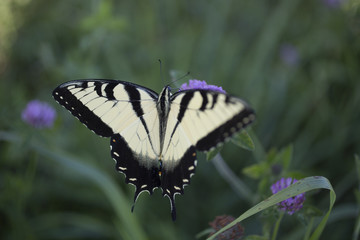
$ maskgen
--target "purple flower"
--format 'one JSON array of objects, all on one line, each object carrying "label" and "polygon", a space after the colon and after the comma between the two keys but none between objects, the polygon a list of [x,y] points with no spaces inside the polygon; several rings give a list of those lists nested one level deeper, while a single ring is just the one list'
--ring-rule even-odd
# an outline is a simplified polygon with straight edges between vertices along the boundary
[{"label": "purple flower", "polygon": [[337,8],[341,6],[342,2],[344,2],[344,0],[322,0],[323,3],[328,7],[333,8]]},{"label": "purple flower", "polygon": [[[240,239],[243,235],[244,231],[244,228],[239,224],[241,223],[238,223],[234,225],[234,226],[227,230],[219,234],[215,239],[220,240],[236,239]],[[209,224],[211,227],[215,232],[219,230],[228,224],[235,220],[235,218],[231,216],[225,215],[221,215],[223,216],[217,216],[214,221],[210,222]],[[211,236],[213,233],[209,235]]]},{"label": "purple flower", "polygon": [[189,84],[185,83],[180,86],[180,90],[178,91],[193,89],[201,89],[217,91],[222,93],[226,93],[226,91],[222,89],[223,88],[215,85],[210,85],[208,84],[204,81],[193,79],[194,80],[189,80]]},{"label": "purple flower", "polygon": [[[302,208],[305,200],[305,193],[302,193],[298,195],[287,199],[279,203],[278,204],[280,210],[285,211],[290,215],[291,215]],[[281,178],[281,179],[271,186],[271,190],[273,194],[274,194],[286,188],[297,181],[296,179],[288,178]]]},{"label": "purple flower", "polygon": [[33,100],[28,103],[26,107],[22,112],[22,120],[28,124],[36,128],[47,128],[52,127],[54,121],[56,117],[56,112],[50,105],[45,102],[42,102],[38,100]]},{"label": "purple flower", "polygon": [[297,50],[293,45],[289,44],[285,44],[280,47],[280,52],[279,54],[281,59],[286,65],[291,66],[296,66],[298,63],[299,59],[299,55]]}]

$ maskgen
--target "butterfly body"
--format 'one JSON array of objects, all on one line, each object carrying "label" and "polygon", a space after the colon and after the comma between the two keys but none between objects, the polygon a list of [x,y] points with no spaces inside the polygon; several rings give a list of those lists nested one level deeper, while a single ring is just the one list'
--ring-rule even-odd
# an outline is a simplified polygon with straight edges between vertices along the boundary
[{"label": "butterfly body", "polygon": [[249,124],[254,120],[254,112],[245,102],[238,98],[219,92],[201,89],[197,89],[181,91],[171,94],[170,87],[166,86],[159,95],[152,90],[132,83],[116,80],[91,79],[87,80],[75,80],[62,84],[53,91],[54,98],[90,129],[100,136],[110,137],[111,155],[116,162],[116,169],[125,174],[125,182],[132,184],[136,187],[134,201],[135,202],[141,192],[147,191],[152,195],[154,188],[162,188],[162,194],[170,199],[172,218],[176,219],[175,194],[184,194],[184,186],[190,184],[190,178],[195,173],[196,163],[196,150],[207,151],[215,147]]}]

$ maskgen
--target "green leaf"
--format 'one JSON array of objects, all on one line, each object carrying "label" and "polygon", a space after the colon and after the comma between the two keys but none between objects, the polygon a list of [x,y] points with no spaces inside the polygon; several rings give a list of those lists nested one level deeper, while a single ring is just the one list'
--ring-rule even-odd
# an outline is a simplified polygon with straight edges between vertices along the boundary
[{"label": "green leaf", "polygon": [[330,204],[329,209],[323,218],[318,226],[315,230],[310,238],[310,240],[320,239],[319,238],[326,224],[336,199],[336,195],[330,182],[325,177],[317,176],[313,176],[301,180],[291,185],[287,188],[273,195],[261,202],[256,205],[244,213],[235,220],[226,226],[210,237],[208,238],[209,240],[214,239],[220,233],[232,227],[236,224],[253,215],[280,202],[292,197],[311,190],[318,189],[326,189],[330,190],[330,198],[329,196]]},{"label": "green leaf", "polygon": [[258,179],[262,176],[264,175],[268,168],[268,165],[265,163],[261,163],[259,164],[254,164],[244,168],[242,171],[245,175],[249,177],[254,179]]},{"label": "green leaf", "polygon": [[293,149],[293,145],[291,144],[286,147],[287,148],[282,149],[282,150],[279,155],[280,157],[280,159],[279,159],[282,164],[285,170],[286,169],[289,167],[289,166],[292,159]]},{"label": "green leaf", "polygon": [[306,216],[311,217],[319,217],[323,215],[323,211],[316,207],[311,205],[306,205],[308,206],[304,206],[304,211]]},{"label": "green leaf", "polygon": [[267,190],[270,190],[269,185],[271,185],[270,181],[269,183],[269,179],[270,178],[264,177],[259,181],[258,188],[258,193],[265,194],[269,191]]},{"label": "green leaf", "polygon": [[238,146],[247,150],[252,151],[255,149],[255,146],[253,141],[246,130],[242,130],[242,131],[234,136],[231,140],[234,144]]},{"label": "green leaf", "polygon": [[270,164],[275,164],[277,163],[282,165],[284,169],[287,169],[290,164],[292,158],[293,150],[293,145],[291,144],[286,147],[283,148],[279,151],[275,150],[277,149],[271,149],[273,150],[269,151],[267,161]]},{"label": "green leaf", "polygon": [[275,163],[276,161],[277,156],[278,154],[278,150],[276,148],[272,148],[267,152],[266,157],[266,162],[270,163],[271,164]]},{"label": "green leaf", "polygon": [[198,239],[199,239],[203,237],[207,236],[214,232],[214,229],[210,228],[208,228],[204,230],[197,234],[196,234],[195,238]]},{"label": "green leaf", "polygon": [[221,151],[222,147],[223,146],[221,146],[214,148],[214,149],[207,152],[206,153],[206,158],[208,161],[212,159]]}]

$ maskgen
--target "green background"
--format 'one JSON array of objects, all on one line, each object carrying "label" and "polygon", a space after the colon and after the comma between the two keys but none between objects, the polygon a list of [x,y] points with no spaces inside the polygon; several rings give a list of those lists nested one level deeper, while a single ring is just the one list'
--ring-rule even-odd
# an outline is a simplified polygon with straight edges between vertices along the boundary
[{"label": "green background", "polygon": [[[250,196],[239,197],[221,176],[212,163],[200,156],[196,174],[182,196],[176,196],[178,218],[176,222],[171,222],[169,201],[157,189],[151,197],[143,193],[137,201],[134,213],[130,212],[134,191],[133,186],[124,184],[124,177],[115,171],[109,150],[109,139],[102,139],[91,132],[52,99],[51,92],[58,85],[69,80],[87,78],[108,78],[128,81],[143,85],[159,92],[166,84],[190,70],[190,77],[221,86],[227,91],[248,101],[257,112],[257,119],[251,131],[259,141],[255,151],[277,149],[293,144],[294,154],[289,169],[301,176],[321,175],[329,179],[337,194],[337,202],[323,235],[324,239],[347,239],[351,237],[359,210],[354,191],[359,188],[355,167],[354,154],[359,153],[360,122],[360,34],[359,1],[345,1],[339,6],[329,6],[325,0],[213,1],[92,1],[3,0],[0,4],[0,128],[2,138],[0,142],[0,239],[134,239],[136,233],[138,238],[159,239],[194,239],[195,235],[209,227],[208,223],[219,215],[228,214],[236,217],[264,198],[257,181],[245,175],[241,169],[255,163],[254,154],[227,142],[221,153],[229,166],[252,192]],[[32,129],[21,120],[21,112],[32,98],[50,103],[57,111],[57,119],[53,128],[40,130]],[[288,217],[279,230],[280,238],[286,239],[290,236],[301,237],[305,228],[302,221],[296,218]],[[245,234],[261,234],[263,217],[258,215],[244,222]],[[322,195],[314,193],[308,197],[314,205],[325,211],[328,202]],[[283,46],[293,46],[296,62],[286,62],[282,53]],[[188,79],[183,77],[172,86],[177,87]],[[163,60],[161,73],[158,59]]]}]

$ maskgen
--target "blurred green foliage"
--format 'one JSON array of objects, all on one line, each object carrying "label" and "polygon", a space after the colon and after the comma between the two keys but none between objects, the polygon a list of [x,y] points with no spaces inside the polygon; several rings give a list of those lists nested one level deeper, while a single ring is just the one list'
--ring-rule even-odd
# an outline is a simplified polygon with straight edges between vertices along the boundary
[{"label": "blurred green foliage", "polygon": [[[87,1],[3,0],[0,4],[0,193],[0,239],[194,239],[195,235],[208,227],[208,223],[218,215],[227,214],[238,216],[263,198],[270,178],[263,184],[244,174],[242,169],[257,164],[263,165],[285,161],[287,171],[305,176],[322,175],[332,182],[338,199],[323,235],[323,239],[351,239],[359,212],[359,205],[354,193],[359,187],[353,155],[360,152],[360,93],[360,33],[359,2],[355,0],[340,1],[339,5],[330,5],[327,0],[304,1],[295,0],[261,1],[105,1],[91,0]],[[247,100],[257,112],[257,120],[252,127],[255,149],[253,153],[238,148],[229,142],[222,148],[222,157],[252,193],[244,198],[239,197],[210,162],[200,161],[191,185],[185,189],[185,195],[177,197],[178,221],[171,222],[169,202],[157,190],[153,196],[142,194],[137,202],[134,213],[130,212],[134,188],[125,184],[123,176],[115,171],[109,152],[109,140],[98,138],[52,100],[51,93],[56,86],[65,81],[82,78],[110,78],[135,82],[158,91],[170,80],[170,70],[191,71],[191,76],[222,87],[229,92]],[[32,98],[50,102],[57,109],[58,117],[53,129],[35,130],[21,121],[21,111]],[[304,228],[297,218],[285,217],[278,234],[281,239],[302,238]],[[259,225],[267,216],[259,215],[245,221],[245,234],[261,234],[263,230]],[[312,203],[324,211],[328,203],[327,198],[313,194]],[[165,78],[162,82],[157,59],[162,59]],[[290,145],[294,147],[284,149],[282,159],[275,159],[277,150]],[[287,154],[293,154],[292,162],[287,162]]]}]

